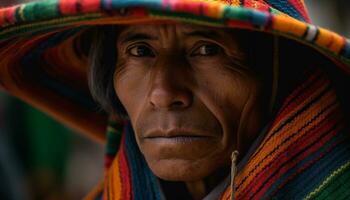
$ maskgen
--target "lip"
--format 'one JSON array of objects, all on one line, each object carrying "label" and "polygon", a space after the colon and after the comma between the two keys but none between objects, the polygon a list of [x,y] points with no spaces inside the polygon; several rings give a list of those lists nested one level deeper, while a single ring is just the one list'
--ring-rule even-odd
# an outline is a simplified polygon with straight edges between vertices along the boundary
[{"label": "lip", "polygon": [[145,134],[144,138],[147,139],[157,139],[165,138],[177,140],[193,140],[203,138],[205,138],[214,137],[210,135],[205,133],[205,131],[200,131],[189,129],[178,129],[162,130],[156,129],[158,130],[151,131]]},{"label": "lip", "polygon": [[174,137],[153,137],[145,138],[146,140],[162,144],[185,144],[190,143],[201,142],[209,139],[213,137],[197,136],[176,136]]}]

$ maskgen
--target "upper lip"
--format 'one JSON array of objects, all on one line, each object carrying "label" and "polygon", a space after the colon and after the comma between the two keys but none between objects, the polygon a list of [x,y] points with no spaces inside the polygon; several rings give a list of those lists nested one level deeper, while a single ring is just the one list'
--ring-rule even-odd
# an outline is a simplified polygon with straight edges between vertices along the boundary
[{"label": "upper lip", "polygon": [[165,138],[180,137],[211,137],[210,135],[206,134],[205,133],[205,132],[193,130],[191,129],[180,129],[176,128],[176,129],[163,130],[157,129],[146,133],[144,138],[157,138],[161,137]]}]

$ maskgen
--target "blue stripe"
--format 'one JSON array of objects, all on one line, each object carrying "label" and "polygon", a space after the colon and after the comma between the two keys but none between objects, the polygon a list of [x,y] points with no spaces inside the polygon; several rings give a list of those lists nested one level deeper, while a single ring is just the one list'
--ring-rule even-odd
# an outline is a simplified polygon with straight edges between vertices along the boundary
[{"label": "blue stripe", "polygon": [[289,15],[295,18],[305,22],[306,21],[296,8],[292,5],[286,0],[265,0],[266,2],[276,9]]},{"label": "blue stripe", "polygon": [[[308,168],[296,177],[292,181],[287,184],[281,189],[278,192],[273,198],[280,199],[291,199],[299,196],[295,199],[300,199],[310,192],[313,188],[317,187],[321,182],[317,182],[322,180],[335,169],[343,164],[350,159],[349,146],[347,145],[339,145],[330,152],[327,153],[324,157]],[[299,164],[295,171],[303,166]],[[315,177],[319,176],[318,181]],[[309,184],[309,186],[306,185]]]},{"label": "blue stripe", "polygon": [[161,195],[160,189],[157,183],[157,179],[151,171],[148,166],[143,156],[138,147],[135,139],[133,130],[130,123],[126,124],[125,138],[126,142],[125,144],[127,157],[129,162],[129,166],[131,171],[132,185],[133,194],[135,200],[160,200],[160,193]]},{"label": "blue stripe", "polygon": [[160,0],[111,0],[111,9],[127,8],[132,7],[144,7],[152,9],[157,9],[157,10],[162,8],[162,1]]},{"label": "blue stripe", "polygon": [[338,139],[344,138],[344,134],[338,134],[338,135],[334,137],[320,148],[315,152],[307,157],[303,160],[297,163],[294,167],[290,169],[283,175],[271,185],[269,189],[267,190],[262,199],[267,199],[284,181],[298,170],[311,161],[317,157],[319,157],[321,153],[325,152],[328,148],[336,142],[340,140]]},{"label": "blue stripe", "polygon": [[319,161],[319,167],[318,165],[314,166],[314,171],[309,172],[309,174],[304,174],[309,176],[310,177],[305,177],[305,181],[303,180],[299,183],[303,183],[298,185],[298,188],[295,188],[295,192],[297,195],[297,199],[301,199],[304,197],[320,185],[331,173],[350,160],[350,153],[349,151],[350,149],[348,145],[341,145],[343,146],[338,148],[338,147],[331,152],[326,157]]},{"label": "blue stripe", "polygon": [[253,11],[251,18],[253,20],[251,20],[253,24],[259,26],[264,26],[262,27],[266,26],[267,23],[270,15],[267,13],[255,11]]}]

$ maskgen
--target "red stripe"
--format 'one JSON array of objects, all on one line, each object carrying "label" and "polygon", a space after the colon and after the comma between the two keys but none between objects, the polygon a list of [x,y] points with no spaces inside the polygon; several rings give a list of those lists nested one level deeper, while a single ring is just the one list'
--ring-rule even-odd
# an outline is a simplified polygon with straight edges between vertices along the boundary
[{"label": "red stripe", "polygon": [[143,17],[148,15],[148,10],[145,8],[138,7],[140,8],[135,7],[137,8],[133,8],[129,10],[129,14],[130,16],[139,17]]},{"label": "red stripe", "polygon": [[[254,195],[254,198],[261,198],[274,182],[278,179],[284,174],[298,163],[304,159],[308,156],[315,152],[333,137],[337,134],[342,127],[338,127],[323,137],[322,134],[330,130],[339,120],[339,113],[337,112],[329,115],[331,115],[332,119],[327,119],[328,122],[320,122],[321,126],[320,126],[308,133],[304,137],[300,138],[286,149],[286,151],[280,153],[271,163],[267,164],[267,167],[260,173],[254,179],[246,188],[247,188],[242,194],[242,198],[252,198],[249,196],[253,194],[263,185],[263,186],[256,195]],[[318,140],[312,147],[310,147],[296,158],[290,161],[291,158],[300,152],[309,145]],[[279,171],[273,177],[269,177],[277,170]],[[288,162],[291,162],[287,165],[282,167],[283,163],[284,164]]]},{"label": "red stripe", "polygon": [[131,200],[133,199],[132,192],[132,183],[129,169],[128,162],[125,149],[125,133],[123,133],[122,142],[121,141],[119,163],[120,169],[119,167],[120,173],[122,189],[122,193],[121,198],[123,200]]},{"label": "red stripe", "polygon": [[253,25],[251,23],[237,20],[227,20],[226,23],[227,26],[230,27],[238,27],[242,28],[253,29]]},{"label": "red stripe", "polygon": [[289,4],[291,4],[303,17],[306,21],[307,22],[311,22],[311,20],[305,7],[303,3],[299,0],[288,0]]},{"label": "red stripe", "polygon": [[96,12],[101,10],[101,1],[99,0],[81,0],[81,10],[83,13],[87,13]]},{"label": "red stripe", "polygon": [[284,99],[283,104],[280,109],[280,113],[277,114],[280,115],[281,115],[283,111],[285,111],[288,107],[289,109],[289,104],[291,104],[297,96],[299,96],[301,93],[303,91],[320,79],[316,80],[320,75],[321,70],[311,70],[311,72],[305,72],[305,74],[304,76],[308,77],[307,80],[303,81],[300,86],[293,90],[293,92]]},{"label": "red stripe", "polygon": [[314,164],[321,159],[328,153],[340,144],[344,142],[344,140],[341,140],[336,142],[327,149],[324,153],[320,154],[320,156],[306,164],[306,165],[298,170],[293,174],[278,187],[275,190],[270,196],[272,196],[274,195],[289,182],[292,180],[301,173],[312,166]]},{"label": "red stripe", "polygon": [[295,95],[291,95],[290,98],[293,98],[293,102],[292,102],[284,108],[283,109],[278,115],[278,116],[274,121],[273,125],[272,126],[273,128],[276,124],[276,123],[280,122],[281,119],[285,118],[286,115],[289,114],[292,109],[297,107],[302,104],[304,104],[306,99],[310,98],[319,88],[329,84],[330,82],[329,80],[322,77],[317,80],[309,80],[311,81],[310,84],[313,84],[309,87],[308,88],[309,83],[305,84],[303,87],[307,89],[301,93],[303,94],[298,94],[296,98]]},{"label": "red stripe", "polygon": [[13,24],[16,22],[16,11],[19,6],[13,6],[11,7],[6,9],[5,14],[5,19],[8,23]]},{"label": "red stripe", "polygon": [[202,14],[201,13],[202,2],[198,2],[192,1],[191,2],[187,1],[183,1],[177,0],[178,1],[173,1],[170,3],[175,2],[172,5],[172,9],[175,11],[184,12],[193,14],[198,15]]},{"label": "red stripe", "polygon": [[6,9],[2,8],[4,9],[0,9],[0,26],[4,25],[6,22],[6,20],[5,15],[6,17],[5,13]]},{"label": "red stripe", "polygon": [[[317,151],[317,149],[321,147],[322,146],[318,144],[316,145],[315,145],[306,152],[301,155],[301,156],[303,156],[292,162],[293,164],[293,166],[289,166],[289,165],[282,168],[281,169],[278,174],[276,174],[271,180],[267,180],[270,182],[267,182],[261,190],[256,195],[256,197],[259,197],[264,195],[264,194],[269,188],[273,183],[275,181],[278,179],[286,172],[295,165],[306,157]],[[339,127],[333,131],[324,138],[323,138],[320,140],[322,144],[325,144],[327,142],[339,132],[342,128],[343,127]],[[295,177],[296,173],[292,176]],[[317,160],[319,160],[318,158]],[[301,170],[300,172],[302,172]],[[290,178],[289,180],[291,180]],[[322,156],[323,158],[323,155]]]},{"label": "red stripe", "polygon": [[59,3],[59,9],[61,13],[65,15],[72,14],[76,14],[77,12],[77,0],[60,0]]},{"label": "red stripe", "polygon": [[[303,103],[305,100],[307,98],[317,89],[324,84],[330,80],[326,79],[325,81],[323,77],[317,79],[317,82],[313,81],[314,78],[316,78],[317,71],[313,71],[316,73],[311,76],[312,77],[313,75],[316,76],[311,79],[307,79],[304,84],[300,87],[294,90],[292,94],[290,95],[289,96],[287,101],[291,101],[293,102],[289,105],[287,104],[283,105],[286,106],[278,113],[276,119],[275,117],[273,124],[270,126],[274,129],[276,129],[280,126],[284,126],[281,120],[286,117],[286,115],[292,111],[290,111],[294,106],[294,108],[299,105]],[[253,159],[260,151],[263,148],[267,141],[265,140],[270,137],[271,137],[271,130],[269,130],[269,133],[267,137],[252,156]],[[284,119],[285,122],[288,119]],[[310,86],[308,85],[313,84]],[[307,89],[304,91],[302,90]]]}]

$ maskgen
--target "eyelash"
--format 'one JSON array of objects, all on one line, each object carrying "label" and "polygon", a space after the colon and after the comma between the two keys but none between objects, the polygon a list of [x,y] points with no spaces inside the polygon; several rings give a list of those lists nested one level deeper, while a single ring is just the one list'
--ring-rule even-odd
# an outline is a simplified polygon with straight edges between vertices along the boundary
[{"label": "eyelash", "polygon": [[[127,54],[131,55],[129,56],[138,57],[155,57],[155,54],[152,49],[149,45],[145,44],[141,43],[143,44],[136,44],[127,49]],[[142,50],[147,50],[146,54],[149,53],[149,55],[141,56],[143,55],[137,55],[131,51],[135,50],[135,48],[141,48],[141,47],[145,48]],[[139,51],[138,53],[140,53]]]},{"label": "eyelash", "polygon": [[[203,57],[208,56],[214,56],[218,54],[220,54],[224,52],[224,50],[220,45],[213,43],[203,43],[199,45],[198,44],[190,54],[190,57],[203,56]],[[131,56],[140,58],[145,57],[155,57],[156,54],[154,52],[151,47],[147,44],[142,43],[140,44],[136,44],[127,49],[127,53]],[[201,51],[203,47],[214,47],[214,52],[210,53],[210,52],[206,54],[202,52],[199,51]],[[145,48],[142,50],[146,50],[146,53],[144,53],[148,55],[136,55],[137,53],[141,53],[139,52],[131,52],[136,48]],[[135,49],[137,50],[135,51],[141,50],[139,49]]]},{"label": "eyelash", "polygon": [[[214,55],[220,54],[224,52],[224,50],[220,45],[213,43],[203,43],[199,45],[198,45],[190,55],[191,57],[198,56],[216,56]],[[204,50],[200,48],[204,48],[202,47],[212,47],[216,48],[214,53],[209,53],[205,55],[201,54],[200,50]]]}]

